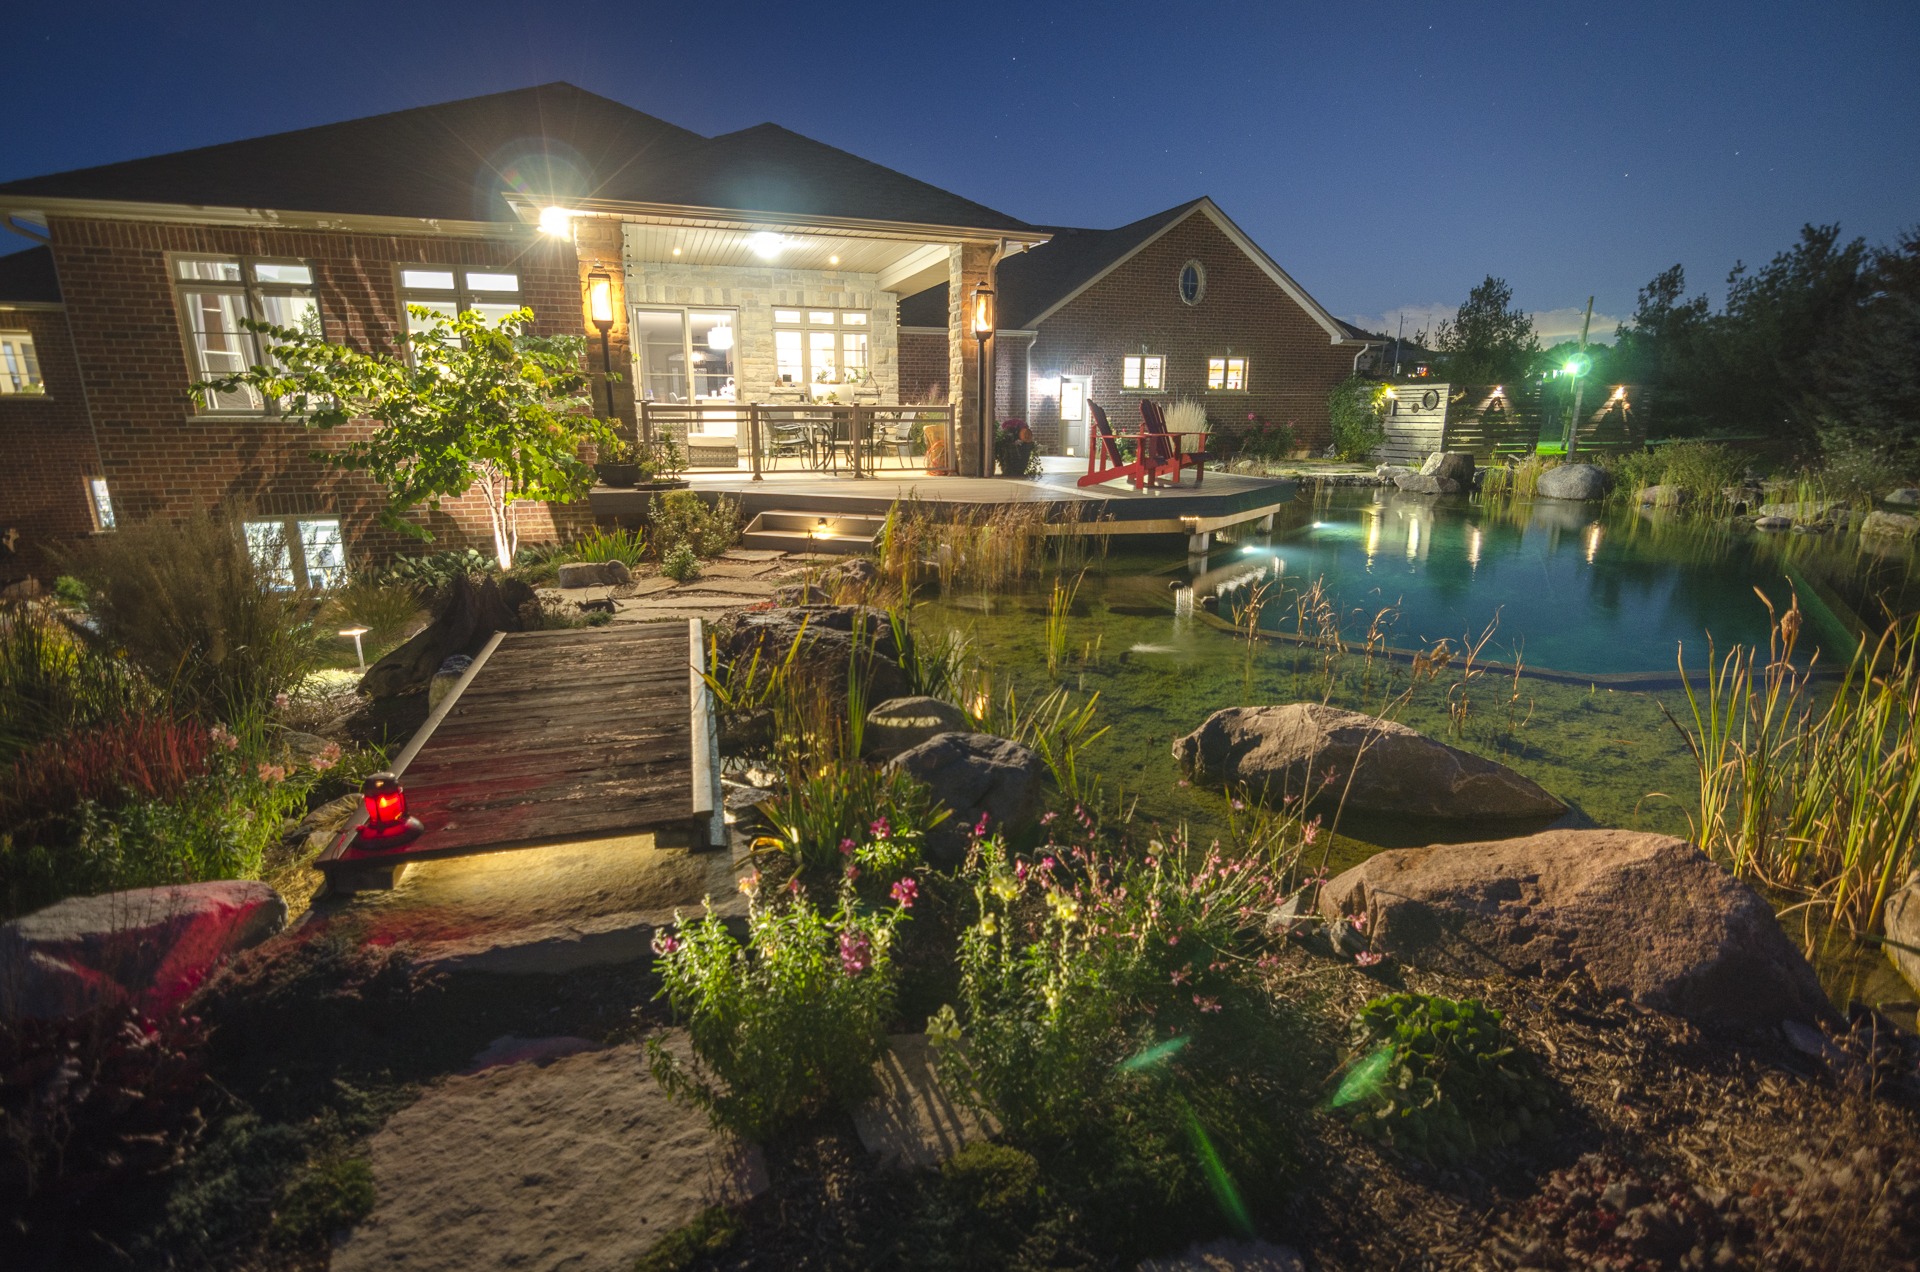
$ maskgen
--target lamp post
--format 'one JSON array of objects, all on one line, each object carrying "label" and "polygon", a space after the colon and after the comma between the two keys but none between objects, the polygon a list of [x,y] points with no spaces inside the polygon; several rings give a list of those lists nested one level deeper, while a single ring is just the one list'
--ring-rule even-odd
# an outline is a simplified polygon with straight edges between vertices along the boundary
[{"label": "lamp post", "polygon": [[971,323],[977,344],[976,370],[977,388],[977,410],[979,433],[978,447],[983,477],[992,476],[993,448],[992,424],[987,411],[987,368],[985,346],[994,329],[994,291],[990,284],[983,282],[973,288],[971,306]]},{"label": "lamp post", "polygon": [[609,335],[613,322],[612,281],[610,275],[598,268],[588,275],[589,308],[591,320],[600,333],[603,358],[603,380],[605,385],[607,419],[612,420],[615,412],[611,376]]},{"label": "lamp post", "polygon": [[1594,298],[1590,295],[1582,328],[1578,354],[1566,363],[1566,369],[1575,377],[1571,410],[1565,449],[1567,459],[1571,461],[1576,454],[1583,384],[1581,377],[1590,369],[1591,361],[1586,355]]},{"label": "lamp post", "polygon": [[369,632],[369,627],[357,625],[346,629],[340,629],[339,635],[352,638],[356,648],[356,656],[360,670],[365,671],[367,666],[364,659],[364,653],[362,641],[363,636]]}]

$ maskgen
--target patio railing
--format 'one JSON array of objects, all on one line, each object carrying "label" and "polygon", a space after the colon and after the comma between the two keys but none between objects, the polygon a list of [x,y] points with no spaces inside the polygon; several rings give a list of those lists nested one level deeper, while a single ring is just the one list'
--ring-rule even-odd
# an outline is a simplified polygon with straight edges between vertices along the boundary
[{"label": "patio railing", "polygon": [[756,480],[765,472],[818,472],[863,477],[888,469],[925,469],[936,474],[953,471],[952,406],[942,405],[700,403],[676,404],[642,402],[639,414],[639,434],[646,442],[667,435],[682,447],[692,471],[749,471]]}]

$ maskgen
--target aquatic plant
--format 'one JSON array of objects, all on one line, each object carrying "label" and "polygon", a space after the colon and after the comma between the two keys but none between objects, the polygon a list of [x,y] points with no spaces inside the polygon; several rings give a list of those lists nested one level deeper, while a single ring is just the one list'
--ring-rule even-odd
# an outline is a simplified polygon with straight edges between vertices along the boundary
[{"label": "aquatic plant", "polygon": [[1355,1055],[1330,1103],[1351,1116],[1356,1130],[1422,1156],[1449,1163],[1550,1131],[1551,1090],[1503,1029],[1501,1014],[1476,1001],[1400,992],[1372,1000],[1355,1017],[1352,1028]]},{"label": "aquatic plant", "polygon": [[1058,574],[1083,567],[1094,552],[1106,552],[1106,537],[1085,532],[1079,519],[1053,522],[1044,503],[932,508],[915,500],[893,504],[876,540],[876,557],[882,576],[909,597],[925,582],[936,582],[943,591],[959,588],[993,592],[1050,573]]},{"label": "aquatic plant", "polygon": [[1549,469],[1558,466],[1560,460],[1538,453],[1531,453],[1505,464],[1494,464],[1485,468],[1481,480],[1480,493],[1483,501],[1489,502],[1530,500],[1536,496],[1540,477]]},{"label": "aquatic plant", "polygon": [[1066,658],[1068,639],[1068,621],[1071,616],[1074,599],[1084,575],[1084,571],[1069,584],[1060,576],[1055,576],[1050,596],[1045,632],[1045,644],[1048,675],[1052,678],[1058,678]]},{"label": "aquatic plant", "polygon": [[1756,646],[1738,647],[1718,658],[1710,639],[1704,682],[1697,688],[1680,657],[1693,728],[1675,722],[1694,757],[1699,779],[1697,807],[1690,815],[1695,841],[1739,873],[1792,893],[1858,936],[1878,930],[1887,899],[1914,868],[1920,837],[1920,617],[1896,621],[1875,642],[1861,641],[1823,706],[1819,698],[1829,683],[1815,677],[1815,659],[1798,668],[1792,660],[1804,621],[1796,599],[1782,612],[1760,594],[1775,618],[1764,663]]},{"label": "aquatic plant", "polygon": [[1098,804],[1099,778],[1082,772],[1081,754],[1107,734],[1108,726],[1095,726],[1099,693],[1078,700],[1066,687],[1057,687],[1031,700],[1024,699],[1009,680],[996,692],[994,672],[978,663],[960,679],[959,704],[980,731],[1006,737],[1035,751],[1046,765],[1061,794],[1070,801],[1091,808]]},{"label": "aquatic plant", "polygon": [[756,875],[741,881],[749,900],[747,940],[739,942],[711,907],[695,920],[680,919],[654,939],[660,994],[686,1024],[694,1055],[690,1063],[655,1039],[648,1042],[649,1070],[667,1093],[704,1109],[715,1124],[759,1140],[829,1105],[847,1106],[872,1092],[874,1063],[884,1047],[895,991],[892,949],[897,927],[907,914],[910,899],[877,910],[856,904],[851,888],[842,888],[836,910],[823,914],[798,888],[767,898]]}]

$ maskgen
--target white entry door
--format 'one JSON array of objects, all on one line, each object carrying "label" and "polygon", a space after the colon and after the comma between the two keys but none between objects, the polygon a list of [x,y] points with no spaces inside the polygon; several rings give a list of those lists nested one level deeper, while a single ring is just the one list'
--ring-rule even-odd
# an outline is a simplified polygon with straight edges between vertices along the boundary
[{"label": "white entry door", "polygon": [[1091,377],[1082,375],[1062,375],[1059,400],[1061,421],[1060,438],[1066,455],[1077,455],[1087,444],[1090,417],[1089,406]]}]

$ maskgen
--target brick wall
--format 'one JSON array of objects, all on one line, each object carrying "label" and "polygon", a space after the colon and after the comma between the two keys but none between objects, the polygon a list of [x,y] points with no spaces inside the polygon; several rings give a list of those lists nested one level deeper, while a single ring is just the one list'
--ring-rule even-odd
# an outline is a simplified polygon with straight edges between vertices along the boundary
[{"label": "brick wall", "polygon": [[[395,267],[401,263],[488,266],[517,271],[541,333],[584,333],[580,272],[572,244],[560,240],[505,237],[499,240],[278,229],[172,225],[55,218],[51,226],[52,247],[107,478],[122,524],[155,518],[179,519],[224,503],[248,505],[266,513],[324,512],[341,517],[350,557],[422,550],[417,541],[377,524],[383,493],[370,481],[310,457],[372,427],[364,421],[330,434],[275,420],[197,414],[187,392],[194,378],[166,259],[171,251],[303,258],[314,262],[319,304],[327,337],[366,347],[382,347],[403,324]],[[434,548],[491,542],[483,507],[475,496],[461,496],[415,518],[435,536]],[[590,522],[584,502],[567,508],[522,507],[522,539],[534,543]]]},{"label": "brick wall", "polygon": [[0,394],[0,506],[0,537],[15,531],[11,548],[0,542],[0,583],[30,574],[48,575],[56,570],[49,553],[83,538],[93,530],[86,480],[100,474],[86,412],[82,384],[64,314],[56,310],[0,308],[0,330],[29,332],[46,390],[45,394]]},{"label": "brick wall", "polygon": [[945,329],[909,328],[902,327],[899,336],[899,376],[901,401],[912,403],[936,402],[944,404],[948,399],[949,356],[948,335]]}]

